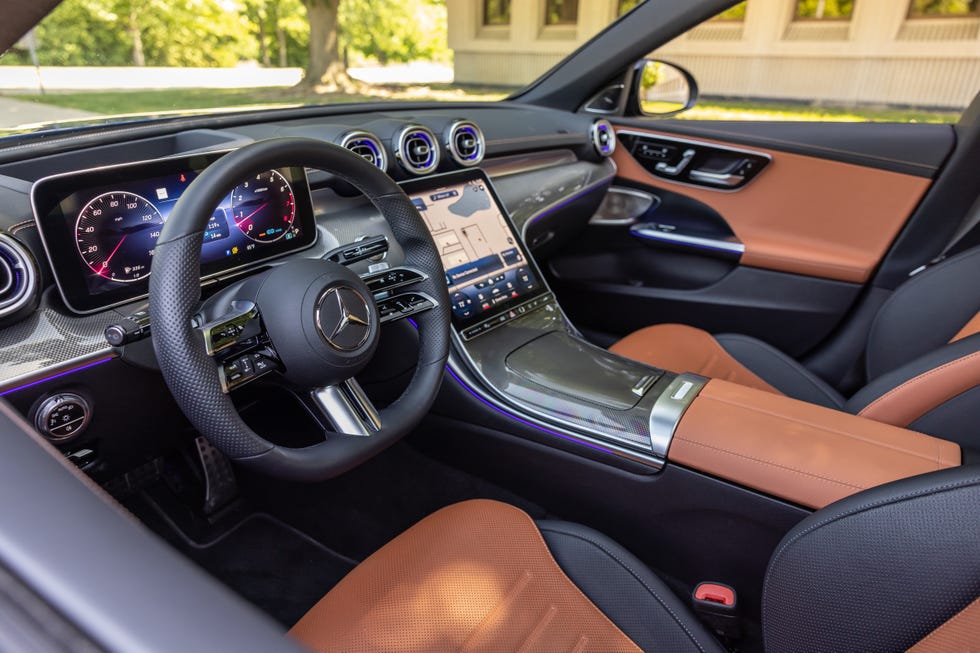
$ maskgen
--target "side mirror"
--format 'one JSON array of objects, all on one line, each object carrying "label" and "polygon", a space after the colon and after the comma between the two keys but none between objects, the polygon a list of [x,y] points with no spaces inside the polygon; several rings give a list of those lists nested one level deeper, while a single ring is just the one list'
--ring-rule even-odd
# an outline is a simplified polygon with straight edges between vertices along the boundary
[{"label": "side mirror", "polygon": [[698,97],[698,89],[696,81],[688,71],[681,67],[665,61],[644,59],[635,64],[633,77],[634,111],[642,115],[655,116],[664,116],[677,114],[694,106]]}]

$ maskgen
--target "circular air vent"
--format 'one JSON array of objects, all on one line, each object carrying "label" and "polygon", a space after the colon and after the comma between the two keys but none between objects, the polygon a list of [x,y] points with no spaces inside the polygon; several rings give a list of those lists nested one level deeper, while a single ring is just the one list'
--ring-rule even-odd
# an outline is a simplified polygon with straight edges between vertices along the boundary
[{"label": "circular air vent", "polygon": [[0,234],[0,318],[8,316],[17,312],[30,302],[35,296],[37,288],[37,271],[30,254],[18,241],[6,234]]},{"label": "circular air vent", "polygon": [[362,131],[356,131],[345,134],[340,143],[340,146],[345,148],[360,156],[375,166],[383,171],[387,171],[388,163],[388,159],[386,151],[379,139],[371,133]]},{"label": "circular air vent", "polygon": [[601,156],[606,157],[611,156],[614,152],[616,148],[616,136],[612,124],[603,118],[594,122],[591,129],[591,140],[596,150]]},{"label": "circular air vent", "polygon": [[462,166],[474,166],[481,162],[485,153],[485,140],[482,132],[476,124],[470,121],[460,120],[451,124],[447,133],[446,146],[455,161]]},{"label": "circular air vent", "polygon": [[435,170],[439,162],[439,148],[434,134],[426,127],[415,125],[404,128],[396,138],[395,154],[401,164],[408,172],[418,175],[426,174]]}]

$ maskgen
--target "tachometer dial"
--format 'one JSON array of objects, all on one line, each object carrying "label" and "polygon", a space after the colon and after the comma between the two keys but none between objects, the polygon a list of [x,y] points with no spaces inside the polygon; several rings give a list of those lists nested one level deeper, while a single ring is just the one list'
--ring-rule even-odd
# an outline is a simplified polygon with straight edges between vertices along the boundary
[{"label": "tachometer dial", "polygon": [[244,234],[254,241],[264,243],[277,241],[291,231],[295,213],[295,202],[292,189],[285,177],[277,171],[271,170],[256,175],[235,188],[232,194],[232,213],[235,224]]},{"label": "tachometer dial", "polygon": [[129,283],[144,279],[150,274],[151,256],[164,223],[163,217],[156,207],[143,197],[130,192],[116,191],[102,194],[91,200],[80,212],[76,222],[75,233],[78,250],[82,259],[91,270],[100,276],[113,281]]}]

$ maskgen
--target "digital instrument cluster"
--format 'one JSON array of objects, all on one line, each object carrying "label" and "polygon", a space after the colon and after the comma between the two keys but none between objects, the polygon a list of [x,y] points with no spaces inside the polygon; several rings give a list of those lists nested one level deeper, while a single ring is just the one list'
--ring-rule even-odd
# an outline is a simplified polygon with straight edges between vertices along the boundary
[{"label": "digital instrument cluster", "polygon": [[[64,300],[71,309],[84,314],[146,295],[155,244],[174,206],[189,184],[221,154],[207,154],[105,168],[46,178],[37,183],[31,193],[36,219]],[[305,248],[315,242],[316,232],[307,178],[302,167],[264,171],[240,182],[213,210],[204,232],[201,256],[202,278]]]}]

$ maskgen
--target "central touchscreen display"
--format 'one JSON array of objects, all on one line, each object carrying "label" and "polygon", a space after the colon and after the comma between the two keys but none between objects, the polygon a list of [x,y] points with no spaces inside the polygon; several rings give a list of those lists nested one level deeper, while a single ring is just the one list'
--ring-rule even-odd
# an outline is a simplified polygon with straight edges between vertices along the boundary
[{"label": "central touchscreen display", "polygon": [[485,176],[479,170],[446,176],[438,180],[429,181],[430,187],[421,189],[418,182],[406,185],[406,190],[423,218],[440,253],[452,306],[454,324],[461,329],[508,310],[539,294],[544,290],[533,265],[525,257],[523,250]]}]

